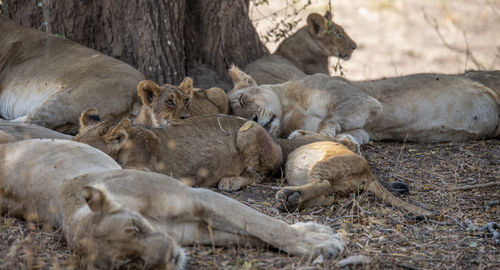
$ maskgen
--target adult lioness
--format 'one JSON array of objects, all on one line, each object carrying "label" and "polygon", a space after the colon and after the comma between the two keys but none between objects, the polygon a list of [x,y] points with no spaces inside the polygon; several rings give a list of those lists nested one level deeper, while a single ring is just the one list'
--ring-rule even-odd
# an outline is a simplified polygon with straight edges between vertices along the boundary
[{"label": "adult lioness", "polygon": [[407,210],[417,215],[428,216],[432,216],[431,212],[408,203],[396,197],[392,194],[380,184],[373,174],[367,161],[361,156],[356,154],[341,144],[329,141],[323,141],[302,146],[293,151],[288,157],[285,168],[286,181],[290,186],[282,188],[276,195],[278,202],[284,205],[285,209],[292,210],[298,207],[327,206],[333,203],[333,193],[348,193],[356,191],[361,188],[372,192],[379,198],[395,206]]},{"label": "adult lioness", "polygon": [[308,74],[322,73],[329,74],[328,63],[329,56],[336,56],[345,60],[349,59],[353,51],[357,47],[355,42],[351,39],[341,26],[334,23],[330,11],[324,17],[316,13],[310,14],[307,18],[307,25],[301,28],[294,34],[284,40],[273,54],[261,58],[247,65],[244,70],[254,78],[258,84],[271,84],[282,83],[294,79],[298,79],[303,77]]},{"label": "adult lioness", "polygon": [[262,245],[266,243],[291,254],[303,256],[324,255],[330,257],[342,252],[343,244],[339,235],[333,234],[331,228],[313,223],[299,223],[291,225],[260,213],[232,199],[208,190],[191,188],[166,175],[132,170],[121,170],[119,165],[106,155],[92,147],[71,141],[27,140],[21,142],[0,145],[3,154],[0,159],[5,174],[1,184],[2,206],[4,213],[25,218],[31,221],[42,222],[61,228],[70,249],[87,256],[90,262],[103,269],[182,269],[184,254],[178,245],[243,245],[247,244]]},{"label": "adult lioness", "polygon": [[62,139],[71,140],[72,136],[60,133],[44,127],[35,125],[33,124],[15,123],[7,121],[0,121],[0,143],[13,142],[21,140],[32,139],[41,139],[45,138],[50,139]]},{"label": "adult lioness", "polygon": [[135,92],[137,83],[144,78],[142,74],[127,64],[65,39],[43,32],[23,27],[13,22],[0,13],[0,116],[5,119],[37,124],[61,132],[75,134],[78,130],[78,117],[84,109],[91,107],[99,108],[102,118],[127,115],[132,109],[134,105],[140,106],[139,100]]},{"label": "adult lioness", "polygon": [[220,114],[195,117],[185,120],[173,122],[169,125],[161,128],[148,128],[141,125],[131,125],[128,119],[122,120],[119,124],[115,125],[107,121],[96,121],[98,113],[96,109],[90,109],[83,112],[80,121],[80,132],[75,136],[74,140],[92,145],[108,154],[120,163],[123,167],[160,172],[180,179],[189,185],[204,186],[212,186],[218,184],[219,189],[228,190],[236,190],[255,181],[261,181],[268,174],[280,168],[283,159],[280,147],[267,132],[267,131],[256,123],[238,117]]},{"label": "adult lioness", "polygon": [[182,83],[178,86],[167,84],[161,86],[149,80],[145,80],[140,82],[137,87],[138,94],[141,98],[142,106],[139,114],[133,123],[140,124],[150,127],[159,127],[167,125],[172,120],[186,119],[192,116],[221,113],[225,114],[229,113],[229,105],[226,93],[221,88],[213,87],[207,90],[201,89],[193,89],[193,80],[187,76]]},{"label": "adult lioness", "polygon": [[382,80],[372,81],[349,82],[343,78],[315,75],[277,85],[259,85],[248,75],[233,66],[229,72],[236,86],[228,94],[233,112],[237,115],[250,119],[254,118],[275,135],[287,136],[294,130],[301,129],[317,132],[323,132],[332,137],[339,133],[347,134],[360,144],[366,143],[370,138],[376,140],[403,140],[421,142],[453,141],[494,137],[500,134],[499,97],[494,91],[480,83],[458,75],[430,74],[418,74]]}]

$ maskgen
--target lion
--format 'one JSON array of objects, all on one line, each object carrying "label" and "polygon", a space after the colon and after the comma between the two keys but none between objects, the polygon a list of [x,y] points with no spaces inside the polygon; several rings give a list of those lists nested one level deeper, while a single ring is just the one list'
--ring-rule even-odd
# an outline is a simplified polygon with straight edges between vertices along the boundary
[{"label": "lion", "polygon": [[261,181],[281,167],[283,158],[281,148],[263,127],[252,121],[237,117],[224,114],[200,116],[178,121],[173,121],[170,125],[160,128],[150,128],[140,125],[131,125],[129,119],[125,119],[116,125],[108,121],[98,121],[98,111],[94,109],[88,109],[82,113],[80,120],[80,131],[72,140],[89,144],[101,150],[109,155],[125,168],[131,168],[158,172],[178,178],[189,185],[202,186],[212,186],[217,185],[222,190],[237,190],[252,183]]},{"label": "lion", "polygon": [[273,84],[282,83],[294,79],[298,79],[308,75],[319,73],[329,74],[328,60],[331,55],[348,61],[351,56],[353,51],[357,46],[341,26],[334,23],[330,11],[324,17],[314,12],[307,17],[307,24],[292,35],[284,40],[273,54],[265,56],[247,65],[244,70],[254,78],[258,84]]},{"label": "lion", "polygon": [[270,131],[273,135],[287,137],[295,130],[303,130],[322,133],[332,137],[346,136],[358,144],[364,144],[371,140],[393,140],[419,142],[432,142],[455,141],[490,138],[500,135],[499,97],[494,91],[482,84],[462,76],[439,74],[417,74],[381,80],[350,82],[340,77],[332,77],[320,74],[307,76],[302,79],[274,85],[258,85],[252,77],[233,66],[229,72],[235,86],[228,94],[230,104],[235,115],[254,120]]},{"label": "lion", "polygon": [[315,132],[337,139],[348,138],[358,145],[368,142],[370,136],[362,129],[366,124],[375,120],[383,110],[380,102],[354,86],[344,78],[331,76],[324,74],[309,75],[299,80],[292,80],[283,84],[269,85],[258,85],[253,78],[240,70],[236,66],[232,66],[229,71],[230,76],[234,83],[234,88],[227,93],[233,113],[238,116],[256,121],[265,128],[275,137],[289,137],[295,130],[303,130]]},{"label": "lion", "polygon": [[3,213],[35,222],[45,223],[61,229],[69,249],[87,259],[87,267],[96,266],[100,269],[182,269],[185,261],[185,256],[181,246],[201,244],[221,246],[236,245],[272,246],[293,255],[304,256],[324,255],[327,259],[342,253],[344,246],[341,234],[334,234],[330,227],[310,222],[291,225],[261,213],[233,199],[209,190],[188,187],[172,177],[157,173],[123,169],[111,158],[95,148],[77,142],[64,140],[26,140],[18,142],[0,145],[0,150],[5,154],[0,157],[4,172],[0,190]]},{"label": "lion", "polygon": [[427,217],[433,216],[433,213],[406,202],[393,195],[375,178],[367,161],[361,156],[356,154],[343,145],[332,141],[321,141],[302,146],[296,149],[288,155],[285,170],[286,181],[290,185],[281,189],[276,195],[276,199],[286,210],[291,211],[299,208],[321,206],[328,206],[332,204],[334,200],[333,193],[340,193],[344,194],[354,192],[360,189],[364,189],[370,191],[377,197],[394,206],[408,211],[416,215]]},{"label": "lion", "polygon": [[15,142],[20,140],[31,139],[59,139],[72,140],[72,136],[54,131],[50,129],[32,124],[16,123],[11,122],[7,121],[0,121],[0,143]]},{"label": "lion", "polygon": [[90,107],[95,107],[99,109],[103,118],[120,118],[127,115],[140,105],[139,99],[135,93],[136,85],[145,78],[141,73],[129,65],[123,62],[63,38],[33,29],[22,27],[0,14],[0,72],[0,117],[9,120],[40,125],[63,133],[74,134],[78,132],[78,120],[81,112]]},{"label": "lion", "polygon": [[137,117],[132,123],[139,124],[151,127],[159,127],[167,125],[173,120],[183,120],[193,116],[222,113],[229,114],[229,103],[225,91],[217,87],[213,87],[207,90],[201,89],[193,89],[193,81],[190,77],[186,77],[180,85],[176,86],[168,84],[161,86],[150,80],[145,80],[140,82],[137,87],[137,92],[141,99],[142,103],[141,109]]}]

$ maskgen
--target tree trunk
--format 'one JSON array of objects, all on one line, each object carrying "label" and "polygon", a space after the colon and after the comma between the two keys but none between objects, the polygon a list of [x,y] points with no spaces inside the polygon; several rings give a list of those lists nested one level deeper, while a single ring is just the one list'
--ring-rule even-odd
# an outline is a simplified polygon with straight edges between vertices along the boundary
[{"label": "tree trunk", "polygon": [[4,0],[2,9],[5,15],[25,26],[37,28],[69,39],[131,64],[146,75],[146,77],[159,83],[168,83],[179,84],[186,75],[194,77],[196,86],[205,88],[216,85],[228,89],[231,85],[226,71],[232,63],[242,67],[269,52],[261,42],[248,16],[248,0],[142,0],[128,1],[106,0]]}]

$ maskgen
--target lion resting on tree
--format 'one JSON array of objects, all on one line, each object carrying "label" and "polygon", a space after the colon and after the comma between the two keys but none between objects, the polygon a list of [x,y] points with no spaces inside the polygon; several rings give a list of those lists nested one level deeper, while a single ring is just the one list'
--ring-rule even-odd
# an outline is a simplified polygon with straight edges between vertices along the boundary
[{"label": "lion resting on tree", "polygon": [[261,213],[232,199],[209,190],[191,188],[166,175],[133,170],[123,170],[111,157],[87,145],[67,140],[26,140],[18,142],[0,145],[0,161],[3,171],[0,198],[3,213],[35,222],[46,223],[62,230],[68,246],[71,250],[87,258],[87,267],[94,265],[102,269],[182,269],[185,259],[184,253],[179,245],[250,245],[264,246],[268,244],[290,254],[302,256],[325,255],[328,259],[343,251],[343,244],[339,235],[333,233],[331,228],[314,223],[298,223],[290,225]]},{"label": "lion resting on tree", "polygon": [[130,113],[135,105],[139,106],[139,100],[135,92],[138,82],[144,79],[143,75],[132,67],[125,63],[63,38],[57,37],[50,34],[21,26],[13,22],[6,17],[0,14],[0,85],[0,116],[4,119],[36,124],[61,132],[74,134],[78,133],[78,118],[82,111],[90,107],[95,107],[99,109],[103,118],[113,117],[119,118]]},{"label": "lion resting on tree", "polygon": [[322,133],[331,137],[348,136],[360,145],[371,140],[401,140],[421,142],[432,142],[453,141],[490,138],[500,135],[500,98],[495,91],[480,83],[459,75],[429,74],[418,74],[373,81],[350,82],[340,77],[332,77],[320,74],[307,76],[302,79],[274,85],[258,85],[253,78],[233,66],[229,72],[235,86],[228,94],[232,110],[236,115],[257,121],[274,135],[286,137],[296,130],[303,130]]},{"label": "lion resting on tree", "polygon": [[253,77],[258,84],[275,84],[301,78],[308,74],[322,73],[329,74],[328,63],[329,65],[328,57],[335,56],[345,60],[349,59],[357,45],[349,36],[340,25],[335,24],[332,20],[331,12],[327,12],[324,17],[316,13],[310,14],[307,18],[307,24],[292,35],[284,40],[273,54],[261,58],[247,65],[244,69],[247,73]]}]

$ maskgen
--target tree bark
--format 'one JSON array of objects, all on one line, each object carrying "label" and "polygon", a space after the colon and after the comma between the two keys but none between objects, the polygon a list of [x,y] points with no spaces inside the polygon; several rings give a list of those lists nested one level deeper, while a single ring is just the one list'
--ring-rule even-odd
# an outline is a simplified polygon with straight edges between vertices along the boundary
[{"label": "tree bark", "polygon": [[5,14],[22,25],[39,29],[64,37],[119,59],[132,65],[145,74],[147,78],[160,83],[180,83],[186,75],[194,77],[196,86],[205,88],[217,85],[227,89],[231,86],[227,72],[228,67],[233,63],[241,67],[269,53],[261,42],[248,16],[248,0],[131,0],[127,1],[109,0],[4,0],[2,9]]}]

